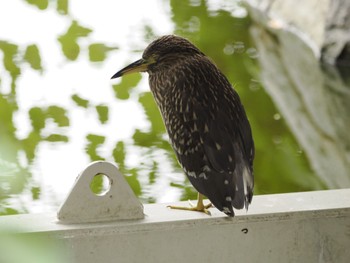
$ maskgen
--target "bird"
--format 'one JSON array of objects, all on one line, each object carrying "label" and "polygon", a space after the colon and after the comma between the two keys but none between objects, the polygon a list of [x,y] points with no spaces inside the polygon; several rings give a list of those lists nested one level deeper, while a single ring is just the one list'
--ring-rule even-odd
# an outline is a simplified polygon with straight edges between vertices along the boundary
[{"label": "bird", "polygon": [[[147,72],[149,76],[149,86],[163,119],[168,135],[171,144],[179,163],[190,182],[198,192],[197,206],[187,207],[168,206],[171,208],[203,212],[210,215],[209,208],[213,206],[230,217],[235,217],[234,209],[247,209],[252,200],[254,184],[253,165],[255,151],[251,128],[248,118],[239,96],[229,81],[212,60],[186,38],[174,35],[165,35],[156,39],[147,46],[140,59],[123,68],[113,75],[112,79],[136,72]],[[203,200],[206,196],[211,202],[205,206]]]}]

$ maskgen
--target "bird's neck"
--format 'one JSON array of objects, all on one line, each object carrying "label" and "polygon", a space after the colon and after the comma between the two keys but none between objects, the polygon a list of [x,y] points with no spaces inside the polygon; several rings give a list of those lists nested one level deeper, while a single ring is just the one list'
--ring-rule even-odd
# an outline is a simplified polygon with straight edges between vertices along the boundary
[{"label": "bird's neck", "polygon": [[160,73],[153,73],[149,74],[149,85],[154,97],[157,104],[161,107],[161,106],[168,95],[169,91],[169,88],[171,84],[166,81],[163,81],[165,78],[163,74],[165,74],[162,72]]}]

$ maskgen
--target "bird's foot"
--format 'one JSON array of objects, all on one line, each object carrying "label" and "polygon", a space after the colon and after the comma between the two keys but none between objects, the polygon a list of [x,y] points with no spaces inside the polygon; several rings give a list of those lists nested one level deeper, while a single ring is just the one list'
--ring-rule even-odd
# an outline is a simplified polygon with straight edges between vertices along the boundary
[{"label": "bird's foot", "polygon": [[211,215],[210,211],[208,210],[212,205],[210,202],[208,205],[202,206],[193,206],[189,207],[173,206],[171,205],[167,206],[168,208],[180,210],[194,211],[198,212],[202,212],[208,215]]},{"label": "bird's foot", "polygon": [[198,201],[196,206],[194,206],[189,200],[190,207],[172,206],[170,205],[166,207],[168,207],[172,209],[184,210],[191,211],[202,212],[208,215],[211,215],[210,211],[208,209],[213,206],[211,203],[204,205],[203,201],[202,196],[199,195],[198,197]]}]

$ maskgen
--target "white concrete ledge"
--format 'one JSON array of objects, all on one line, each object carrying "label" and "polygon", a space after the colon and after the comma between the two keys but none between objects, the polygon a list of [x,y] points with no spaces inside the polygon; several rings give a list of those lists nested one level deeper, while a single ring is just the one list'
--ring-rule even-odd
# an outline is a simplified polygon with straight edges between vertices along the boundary
[{"label": "white concrete ledge", "polygon": [[[58,222],[55,214],[45,215],[27,215],[5,216],[0,217],[0,230],[8,227],[20,229],[19,233],[31,233],[56,237],[63,242],[66,249],[74,262],[202,262],[348,262],[350,255],[350,189],[255,196],[247,214],[244,210],[238,211],[235,218],[229,218],[215,209],[211,209],[212,217],[201,213],[167,209],[166,204],[145,205],[144,210],[146,215],[144,219],[88,224],[62,224]],[[187,205],[186,201],[181,205]]]}]

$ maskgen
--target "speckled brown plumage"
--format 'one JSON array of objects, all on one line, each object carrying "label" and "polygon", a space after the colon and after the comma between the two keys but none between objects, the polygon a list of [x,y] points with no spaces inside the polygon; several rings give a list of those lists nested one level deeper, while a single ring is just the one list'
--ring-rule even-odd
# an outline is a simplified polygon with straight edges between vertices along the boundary
[{"label": "speckled brown plumage", "polygon": [[239,97],[226,78],[210,59],[191,43],[187,40],[178,36],[168,35],[160,38],[151,43],[143,53],[142,59],[130,65],[117,73],[112,77],[118,77],[128,71],[133,72],[135,65],[142,71],[148,71],[150,87],[162,115],[173,148],[179,161],[190,181],[197,191],[208,197],[215,207],[230,216],[234,216],[233,207],[240,209],[249,205],[252,199],[254,182],[253,175],[254,144],[249,123],[246,114]]}]

